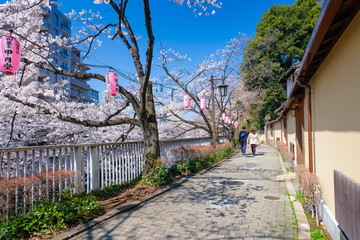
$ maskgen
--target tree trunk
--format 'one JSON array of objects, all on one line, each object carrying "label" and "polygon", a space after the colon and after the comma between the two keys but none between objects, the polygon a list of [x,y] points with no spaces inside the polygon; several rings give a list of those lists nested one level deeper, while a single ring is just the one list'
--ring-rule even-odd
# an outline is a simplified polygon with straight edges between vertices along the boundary
[{"label": "tree trunk", "polygon": [[143,174],[146,175],[150,172],[153,166],[156,159],[160,157],[160,144],[158,132],[158,126],[156,116],[155,107],[152,89],[152,85],[150,82],[149,84],[147,92],[146,107],[145,112],[141,118],[141,126],[144,138],[144,143],[145,163],[144,170]]}]

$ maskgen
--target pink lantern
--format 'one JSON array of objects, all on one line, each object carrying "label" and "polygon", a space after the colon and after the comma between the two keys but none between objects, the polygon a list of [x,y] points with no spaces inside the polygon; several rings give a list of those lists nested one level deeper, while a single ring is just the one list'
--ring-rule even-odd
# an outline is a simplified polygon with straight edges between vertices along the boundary
[{"label": "pink lantern", "polygon": [[107,91],[111,96],[114,96],[119,93],[119,90],[118,77],[113,71],[109,71],[105,76],[105,79]]},{"label": "pink lantern", "polygon": [[230,125],[232,121],[229,117],[228,122],[229,126]]},{"label": "pink lantern", "polygon": [[205,98],[201,98],[200,102],[200,106],[201,110],[204,110],[206,107],[206,99]]},{"label": "pink lantern", "polygon": [[0,40],[0,70],[4,72],[5,74],[10,75],[18,71],[20,64],[20,57],[21,53],[20,44],[14,37],[10,36],[6,36]]},{"label": "pink lantern", "polygon": [[226,114],[224,113],[222,113],[222,120],[225,121],[226,119]]},{"label": "pink lantern", "polygon": [[238,121],[235,121],[234,124],[235,128],[239,127],[238,126]]},{"label": "pink lantern", "polygon": [[189,95],[185,94],[183,98],[183,104],[185,108],[188,108],[190,105],[190,99]]},{"label": "pink lantern", "polygon": [[225,122],[226,123],[228,124],[229,120],[229,117],[227,116],[226,115]]}]

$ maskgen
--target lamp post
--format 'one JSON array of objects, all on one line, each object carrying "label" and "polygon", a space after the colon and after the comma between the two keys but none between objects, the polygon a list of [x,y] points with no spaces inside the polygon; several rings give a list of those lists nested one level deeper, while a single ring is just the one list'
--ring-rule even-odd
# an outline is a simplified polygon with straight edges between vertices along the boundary
[{"label": "lamp post", "polygon": [[215,102],[214,91],[215,87],[214,86],[214,81],[221,80],[222,80],[222,84],[218,86],[220,91],[220,94],[221,98],[227,95],[227,90],[228,86],[224,84],[224,78],[214,79],[212,75],[210,78],[211,85],[211,89],[212,109],[212,129],[213,127],[212,136],[212,143],[214,151],[215,153],[216,149],[216,136],[215,117],[215,107],[214,100]]}]

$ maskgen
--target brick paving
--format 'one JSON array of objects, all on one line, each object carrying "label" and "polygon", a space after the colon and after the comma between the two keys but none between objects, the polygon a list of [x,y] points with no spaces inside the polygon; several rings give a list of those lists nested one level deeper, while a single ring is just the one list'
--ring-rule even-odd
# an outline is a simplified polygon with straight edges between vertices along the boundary
[{"label": "brick paving", "polygon": [[[129,211],[116,216],[77,236],[72,239],[297,239],[297,227],[293,224],[295,217],[287,196],[284,182],[276,182],[275,177],[281,173],[278,157],[272,147],[262,145],[257,148],[258,155],[254,157],[250,154],[243,156],[239,152],[226,161],[202,175],[197,175],[190,178],[188,182],[145,203]],[[274,197],[266,200],[265,197]]]}]

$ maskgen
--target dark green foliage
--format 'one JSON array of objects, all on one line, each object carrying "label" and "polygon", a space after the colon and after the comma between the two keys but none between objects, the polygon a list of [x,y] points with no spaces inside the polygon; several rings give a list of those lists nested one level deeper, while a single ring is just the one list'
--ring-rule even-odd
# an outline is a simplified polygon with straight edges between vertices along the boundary
[{"label": "dark green foliage", "polygon": [[268,83],[276,83],[282,73],[291,67],[294,62],[301,61],[312,31],[320,11],[320,4],[315,0],[297,0],[294,5],[275,5],[269,8],[267,12],[263,14],[256,28],[257,32],[255,36],[245,49],[244,54],[244,60],[241,67],[242,68],[246,86],[250,89],[265,89],[271,87]]},{"label": "dark green foliage", "polygon": [[261,102],[263,103],[259,109],[256,127],[258,129],[263,129],[265,122],[265,116],[270,115],[271,119],[275,119],[277,116],[275,112],[274,111],[281,106],[281,105],[286,99],[286,91],[284,90],[282,85],[278,84],[273,84],[271,88],[265,89],[264,88],[263,93],[261,97]]},{"label": "dark green foliage", "polygon": [[164,165],[155,164],[151,170],[150,171],[148,175],[142,177],[141,181],[139,182],[141,183],[153,186],[162,186],[166,185],[170,183],[174,180],[174,175],[170,174],[174,172],[175,171],[171,168],[173,170],[169,171]]},{"label": "dark green foliage", "polygon": [[286,97],[285,84],[278,84],[280,76],[286,71],[297,61],[301,61],[315,24],[320,11],[320,6],[317,0],[296,0],[294,5],[276,5],[270,8],[263,15],[256,28],[257,32],[254,38],[250,41],[243,53],[243,61],[241,66],[242,74],[245,83],[245,87],[249,90],[262,90],[260,104],[252,107],[253,112],[252,117],[257,121],[253,124],[259,129],[263,128],[265,115],[271,115],[272,118],[276,117],[273,112],[277,108],[285,101]]},{"label": "dark green foliage", "polygon": [[161,165],[157,165],[156,168],[156,173],[153,179],[152,180],[152,185],[157,186],[163,186],[168,184],[174,181],[174,176],[170,174],[170,173],[166,167],[167,166]]},{"label": "dark green foliage", "polygon": [[77,223],[85,222],[102,213],[100,206],[97,202],[95,196],[85,194],[77,195],[68,190],[64,190],[60,195],[62,200],[57,202],[53,202],[39,201],[34,204],[32,211],[26,214],[20,214],[10,217],[9,222],[4,222],[0,223],[0,239],[18,239],[27,238],[31,235],[41,235],[49,238],[51,232],[54,230],[58,231],[79,224]]}]

